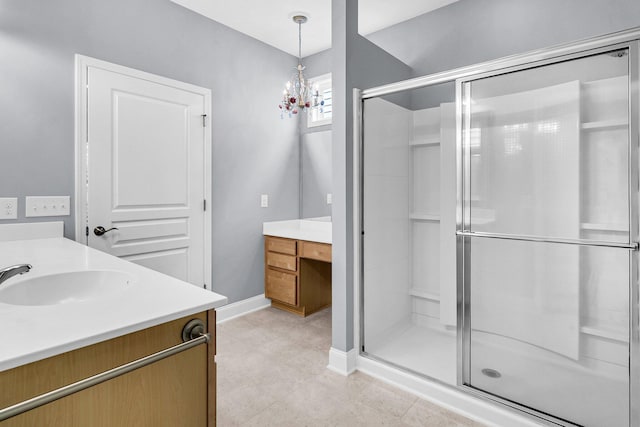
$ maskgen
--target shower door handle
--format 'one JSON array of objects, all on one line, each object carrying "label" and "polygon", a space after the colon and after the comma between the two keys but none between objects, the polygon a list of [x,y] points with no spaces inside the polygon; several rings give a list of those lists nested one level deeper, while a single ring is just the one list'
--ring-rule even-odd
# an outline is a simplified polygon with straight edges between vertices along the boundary
[{"label": "shower door handle", "polygon": [[582,239],[555,238],[545,237],[540,237],[528,235],[523,235],[496,233],[465,231],[456,231],[456,236],[469,237],[489,238],[496,239],[511,240],[531,242],[551,243],[572,244],[572,245],[585,246],[619,248],[635,251],[640,250],[640,246],[639,242],[623,243]]}]

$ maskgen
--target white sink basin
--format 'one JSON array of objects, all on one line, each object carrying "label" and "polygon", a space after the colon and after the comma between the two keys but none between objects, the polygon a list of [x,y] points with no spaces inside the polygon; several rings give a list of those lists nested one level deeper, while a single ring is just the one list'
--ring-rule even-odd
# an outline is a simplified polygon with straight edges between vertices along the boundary
[{"label": "white sink basin", "polygon": [[0,303],[29,306],[62,304],[92,300],[111,295],[125,290],[134,283],[133,276],[124,272],[91,270],[69,272],[40,276],[25,279],[0,285]]}]

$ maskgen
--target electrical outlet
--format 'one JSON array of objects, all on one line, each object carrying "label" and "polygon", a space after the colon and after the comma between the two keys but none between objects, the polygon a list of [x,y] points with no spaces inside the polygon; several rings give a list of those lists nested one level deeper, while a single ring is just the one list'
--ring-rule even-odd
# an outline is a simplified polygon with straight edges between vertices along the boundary
[{"label": "electrical outlet", "polygon": [[28,196],[25,201],[25,216],[29,217],[70,216],[70,196]]},{"label": "electrical outlet", "polygon": [[269,202],[267,194],[262,194],[261,197],[261,207],[264,208],[268,207]]},{"label": "electrical outlet", "polygon": [[0,219],[17,219],[17,198],[0,198]]},{"label": "electrical outlet", "polygon": [[329,205],[333,204],[332,203],[332,193],[327,193],[326,198],[326,203]]}]

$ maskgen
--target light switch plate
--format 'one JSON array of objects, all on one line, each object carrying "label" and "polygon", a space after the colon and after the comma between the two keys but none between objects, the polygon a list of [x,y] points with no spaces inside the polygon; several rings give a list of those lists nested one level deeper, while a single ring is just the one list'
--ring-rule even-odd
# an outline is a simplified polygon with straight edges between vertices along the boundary
[{"label": "light switch plate", "polygon": [[264,208],[268,207],[268,203],[269,203],[268,199],[268,195],[266,194],[262,194],[261,197],[261,207]]},{"label": "light switch plate", "polygon": [[39,217],[62,216],[66,216],[70,215],[70,196],[27,196],[25,202],[25,217]]},{"label": "light switch plate", "polygon": [[333,204],[332,203],[332,193],[327,193],[326,199],[326,203],[329,205]]},{"label": "light switch plate", "polygon": [[17,198],[0,198],[0,219],[17,219]]}]

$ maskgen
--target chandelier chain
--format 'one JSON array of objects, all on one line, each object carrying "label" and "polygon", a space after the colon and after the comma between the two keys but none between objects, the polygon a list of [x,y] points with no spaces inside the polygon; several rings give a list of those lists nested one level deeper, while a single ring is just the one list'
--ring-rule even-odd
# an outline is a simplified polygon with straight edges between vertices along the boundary
[{"label": "chandelier chain", "polygon": [[298,39],[299,43],[299,53],[298,57],[299,61],[298,61],[300,65],[301,63],[301,28],[302,22],[299,21],[298,23],[299,31],[299,35]]}]

